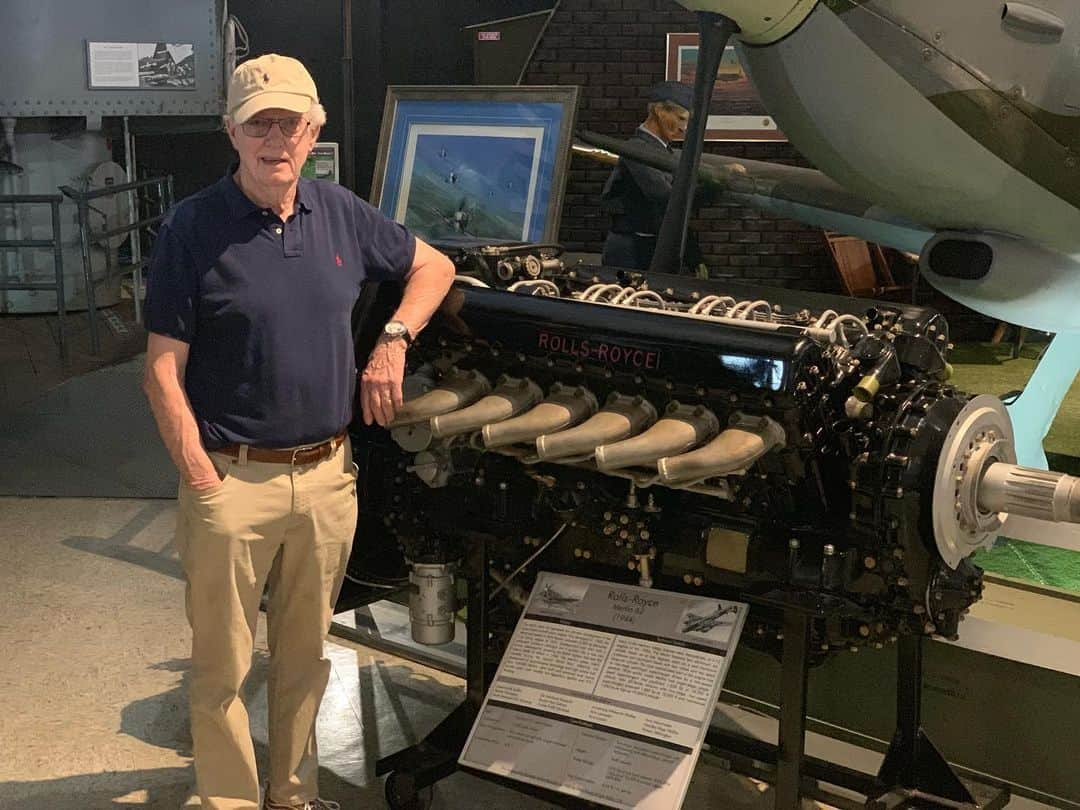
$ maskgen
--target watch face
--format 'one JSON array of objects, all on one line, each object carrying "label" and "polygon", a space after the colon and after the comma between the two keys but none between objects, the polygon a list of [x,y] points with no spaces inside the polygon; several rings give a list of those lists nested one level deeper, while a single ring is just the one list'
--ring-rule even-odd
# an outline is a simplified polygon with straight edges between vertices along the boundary
[{"label": "watch face", "polygon": [[384,331],[388,336],[395,337],[406,337],[408,333],[407,329],[403,323],[399,321],[390,321],[385,324]]}]

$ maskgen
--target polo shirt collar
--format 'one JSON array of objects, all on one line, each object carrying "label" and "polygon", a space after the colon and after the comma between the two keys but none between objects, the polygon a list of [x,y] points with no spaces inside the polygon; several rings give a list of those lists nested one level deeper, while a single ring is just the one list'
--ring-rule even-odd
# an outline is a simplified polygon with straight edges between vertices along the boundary
[{"label": "polo shirt collar", "polygon": [[[247,197],[237,184],[234,175],[239,167],[239,163],[235,162],[229,168],[220,182],[220,186],[230,213],[235,220],[239,220],[263,210]],[[314,202],[316,196],[310,186],[311,180],[303,177],[299,179],[295,203],[297,210],[308,213],[312,211],[309,201]]]}]

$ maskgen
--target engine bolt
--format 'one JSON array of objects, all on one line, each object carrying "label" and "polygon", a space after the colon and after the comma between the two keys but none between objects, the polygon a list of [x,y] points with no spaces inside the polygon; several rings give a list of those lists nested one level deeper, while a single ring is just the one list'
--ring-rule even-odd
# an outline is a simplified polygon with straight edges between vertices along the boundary
[{"label": "engine bolt", "polygon": [[909,580],[905,577],[897,577],[897,585],[900,587],[905,587],[909,585]]},{"label": "engine bolt", "polygon": [[619,538],[624,541],[629,539],[629,533],[626,529],[619,531]]},{"label": "engine bolt", "polygon": [[619,519],[619,523],[623,525],[627,525],[630,521],[628,516],[624,514],[625,515],[620,515]]},{"label": "engine bolt", "polygon": [[859,634],[863,637],[869,637],[871,633],[870,627],[864,624],[860,626],[859,630]]},{"label": "engine bolt", "polygon": [[504,482],[499,482],[498,488],[502,491],[506,491],[508,489],[508,485],[507,482],[503,481]]},{"label": "engine bolt", "polygon": [[698,587],[703,586],[703,578],[699,576],[695,576],[693,579],[693,584]]},{"label": "engine bolt", "polygon": [[583,557],[586,559],[591,559],[592,555],[592,551],[587,549],[583,551]]},{"label": "engine bolt", "polygon": [[575,548],[573,552],[575,558],[581,558],[583,553],[581,548]]},{"label": "engine bolt", "polygon": [[913,606],[913,612],[917,615],[921,615],[925,613],[925,608],[922,604],[918,604]]},{"label": "engine bolt", "polygon": [[796,538],[791,538],[789,541],[789,549],[794,550],[798,550],[800,547],[800,541]]},{"label": "engine bolt", "polygon": [[868,569],[873,570],[877,565],[877,560],[872,556],[867,556],[864,560],[864,566]]},{"label": "engine bolt", "polygon": [[635,560],[630,560],[627,564],[628,569],[633,570],[637,569],[637,564]]},{"label": "engine bolt", "polygon": [[935,625],[931,622],[927,622],[924,626],[924,630],[927,634],[931,634],[935,633],[937,629]]},{"label": "engine bolt", "polygon": [[639,534],[639,538],[644,541],[650,540],[650,532],[646,530],[642,530]]},{"label": "engine bolt", "polygon": [[691,585],[693,582],[693,576],[688,573],[683,575],[683,580],[686,585]]}]

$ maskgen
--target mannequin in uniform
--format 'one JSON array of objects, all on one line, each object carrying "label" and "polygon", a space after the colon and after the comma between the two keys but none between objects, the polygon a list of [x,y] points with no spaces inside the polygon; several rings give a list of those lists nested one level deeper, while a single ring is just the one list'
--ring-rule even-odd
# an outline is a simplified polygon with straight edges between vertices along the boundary
[{"label": "mannequin in uniform", "polygon": [[[612,225],[604,244],[602,258],[603,265],[645,270],[649,268],[672,188],[672,174],[626,158],[621,158],[603,188],[602,205],[613,217]],[[646,120],[639,126],[630,140],[655,150],[673,153],[672,141],[684,139],[692,105],[692,90],[688,85],[673,81],[665,81],[653,86],[650,91]],[[695,267],[699,262],[693,241],[688,239],[687,264]],[[671,268],[668,272],[678,272],[679,268]]]}]

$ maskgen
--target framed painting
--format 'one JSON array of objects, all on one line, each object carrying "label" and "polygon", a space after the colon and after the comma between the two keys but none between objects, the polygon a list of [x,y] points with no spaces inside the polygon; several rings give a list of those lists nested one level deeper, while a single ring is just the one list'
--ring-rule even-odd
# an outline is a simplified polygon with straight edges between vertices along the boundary
[{"label": "framed painting", "polygon": [[[706,141],[783,141],[787,140],[765,108],[740,60],[735,45],[727,45],[721,61],[714,86],[706,130]],[[695,80],[699,42],[698,33],[668,33],[667,38],[667,54],[665,79],[681,81],[692,86]]]},{"label": "framed painting", "polygon": [[370,202],[428,242],[438,245],[556,242],[578,97],[578,87],[478,86],[388,86]]}]

